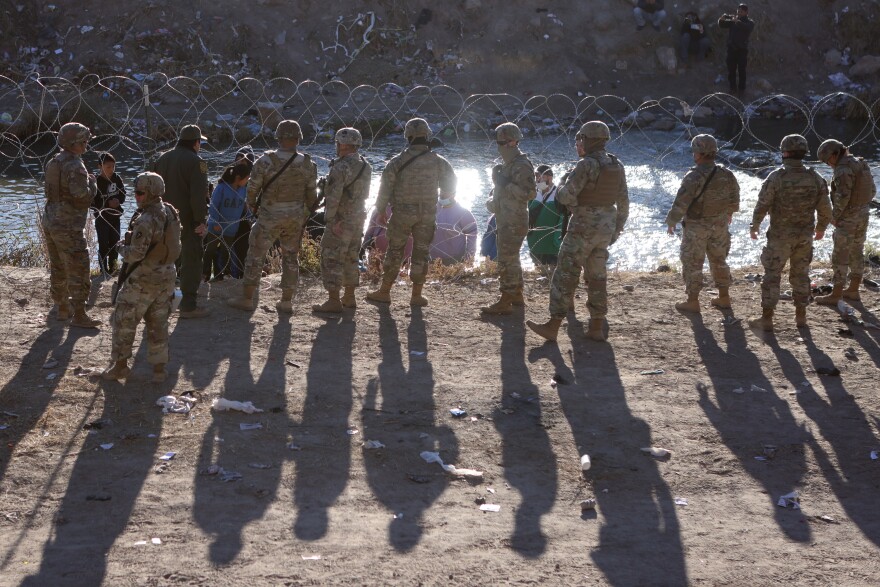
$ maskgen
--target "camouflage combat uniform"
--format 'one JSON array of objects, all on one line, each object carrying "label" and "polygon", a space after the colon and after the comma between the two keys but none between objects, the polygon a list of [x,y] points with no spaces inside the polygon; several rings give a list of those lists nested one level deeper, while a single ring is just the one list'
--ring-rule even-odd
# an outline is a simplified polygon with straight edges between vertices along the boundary
[{"label": "camouflage combat uniform", "polygon": [[833,282],[835,286],[844,286],[849,274],[859,283],[864,271],[864,248],[869,218],[869,205],[877,192],[868,164],[862,159],[851,155],[841,156],[834,169],[833,179],[831,183],[832,223],[834,225],[832,263],[834,271]]},{"label": "camouflage combat uniform", "polygon": [[[424,284],[429,262],[429,248],[434,236],[438,195],[438,187],[441,194],[455,194],[456,178],[453,168],[445,158],[429,150],[430,146],[417,144],[409,147],[389,161],[382,174],[378,196],[375,205],[377,210],[384,211],[389,203],[393,210],[387,226],[388,249],[383,264],[383,282],[387,284],[395,281],[400,270],[407,241],[412,234],[413,244],[410,277],[413,284]],[[405,165],[405,169],[398,171]]]},{"label": "camouflage combat uniform", "polygon": [[792,288],[792,296],[796,306],[806,306],[810,293],[809,269],[813,253],[813,232],[824,232],[831,219],[831,205],[826,181],[814,170],[805,166],[799,159],[783,159],[783,167],[773,171],[763,183],[753,215],[750,231],[757,232],[765,216],[770,214],[770,226],[767,232],[767,243],[762,252],[761,261],[765,269],[765,275],[762,281],[762,307],[771,311],[777,305],[780,293],[781,273],[790,259],[789,277]]},{"label": "camouflage combat uniform", "polygon": [[88,172],[80,156],[64,149],[47,164],[45,172],[45,184],[46,202],[42,225],[49,258],[50,274],[50,292],[55,305],[66,306],[69,298],[74,305],[85,304],[91,288],[89,254],[84,234],[89,207],[97,191],[96,180]]},{"label": "camouflage combat uniform", "polygon": [[[730,248],[730,235],[728,227],[731,215],[739,210],[740,190],[735,176],[724,167],[713,163],[702,163],[692,168],[684,177],[673,205],[665,220],[667,226],[674,227],[683,219],[683,235],[680,250],[680,257],[682,264],[682,275],[688,295],[699,294],[703,285],[703,266],[707,255],[710,268],[716,287],[728,288],[732,279],[727,259]],[[713,169],[716,170],[710,182],[706,184]]]},{"label": "camouflage combat uniform", "polygon": [[125,361],[131,357],[137,326],[143,317],[145,325],[144,336],[148,343],[147,361],[153,365],[165,365],[169,360],[168,339],[168,321],[171,310],[176,278],[175,255],[168,254],[163,244],[166,230],[171,230],[170,223],[180,224],[179,214],[175,208],[162,200],[160,196],[148,191],[146,198],[132,218],[129,228],[130,240],[127,245],[124,241],[117,246],[124,263],[130,267],[135,263],[140,262],[119,290],[112,319],[112,335],[111,358],[112,362]]},{"label": "camouflage combat uniform", "polygon": [[[358,287],[360,278],[358,258],[366,215],[365,203],[368,196],[372,172],[372,167],[363,157],[355,152],[332,162],[325,189],[325,212],[326,228],[321,241],[321,266],[323,286],[328,290],[337,290],[343,287]],[[331,228],[337,221],[341,222],[342,234],[338,237]]]},{"label": "camouflage combat uniform", "polygon": [[623,229],[629,215],[629,201],[624,167],[617,159],[602,149],[589,152],[580,160],[567,183],[558,191],[556,199],[573,213],[561,246],[557,267],[551,279],[550,294],[550,318],[561,319],[566,316],[583,267],[588,281],[588,308],[592,320],[604,319],[607,313],[606,268],[609,247],[617,238]]},{"label": "camouflage combat uniform", "polygon": [[498,264],[500,292],[513,295],[522,293],[523,281],[520,254],[523,242],[528,233],[528,202],[534,199],[536,194],[536,187],[533,163],[516,147],[515,155],[498,167],[494,178],[493,198],[487,204],[487,209],[495,214],[497,228],[496,232],[497,254],[496,263]]},{"label": "camouflage combat uniform", "polygon": [[282,270],[281,289],[294,290],[298,284],[299,264],[298,255],[303,234],[303,228],[310,210],[317,203],[317,167],[308,155],[298,154],[294,151],[279,150],[266,152],[254,165],[247,188],[247,203],[251,210],[257,210],[257,198],[263,187],[278,171],[291,156],[297,157],[271,185],[261,198],[258,211],[258,217],[251,231],[243,281],[245,286],[259,286],[265,255],[276,240],[280,241],[282,252]]}]

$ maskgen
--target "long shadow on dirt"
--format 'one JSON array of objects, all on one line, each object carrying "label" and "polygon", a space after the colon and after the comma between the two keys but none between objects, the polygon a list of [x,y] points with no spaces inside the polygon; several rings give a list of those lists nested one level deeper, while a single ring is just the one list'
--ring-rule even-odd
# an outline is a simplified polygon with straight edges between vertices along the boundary
[{"label": "long shadow on dirt", "polygon": [[329,524],[329,512],[345,488],[350,477],[352,437],[347,434],[352,407],[352,350],[356,329],[356,321],[349,311],[340,320],[329,320],[319,327],[312,346],[307,375],[307,385],[301,420],[294,428],[293,442],[303,450],[292,453],[296,466],[294,496],[297,517],[294,526],[294,535],[301,540],[317,540],[327,535]]},{"label": "long shadow on dirt", "polygon": [[[814,438],[811,443],[818,465],[848,516],[869,540],[880,546],[880,510],[877,506],[877,487],[879,478],[876,465],[869,457],[870,452],[877,444],[870,422],[854,398],[847,390],[842,377],[824,376],[820,378],[826,400],[811,386],[801,385],[807,378],[799,361],[787,350],[780,347],[774,340],[769,345],[773,351],[787,379],[798,392],[796,396],[799,404],[806,414],[818,427],[822,439],[831,445],[833,454],[829,456]],[[813,370],[823,367],[829,368],[834,366],[830,357],[817,347],[808,329],[804,329],[801,334],[812,362]]]},{"label": "long shadow on dirt", "polygon": [[[163,415],[156,406],[154,393],[144,393],[143,384],[126,382],[124,386],[114,382],[102,385],[105,399],[101,420],[111,420],[113,424],[86,439],[74,465],[64,497],[54,522],[52,538],[44,546],[39,573],[26,578],[21,585],[30,586],[102,585],[105,576],[110,551],[126,527],[145,481],[156,464],[156,453]],[[114,442],[112,451],[100,450],[99,444]]]},{"label": "long shadow on dirt", "polygon": [[[779,527],[789,539],[804,543],[811,539],[811,532],[800,511],[778,507],[777,502],[779,497],[797,489],[802,482],[807,469],[804,446],[811,436],[797,423],[787,401],[777,395],[777,391],[764,373],[762,364],[756,355],[749,350],[742,322],[723,326],[726,350],[719,346],[713,333],[704,323],[701,314],[691,314],[687,316],[691,323],[700,358],[710,377],[715,397],[711,399],[706,385],[698,384],[699,404],[729,450],[735,456],[743,470],[763,486],[767,496],[767,507],[773,514]],[[754,456],[763,456],[765,445],[776,446],[776,457],[771,461],[756,460]],[[775,336],[771,333],[763,333],[764,338],[775,344]]]},{"label": "long shadow on dirt", "polygon": [[502,438],[504,477],[520,494],[520,503],[516,510],[515,525],[509,546],[518,553],[531,558],[540,556],[547,548],[547,538],[541,527],[542,517],[550,511],[555,503],[557,491],[557,460],[542,420],[542,409],[539,389],[532,381],[525,359],[525,330],[523,322],[519,320],[487,321],[501,329],[501,355],[500,359],[502,394],[500,406],[493,415],[493,422]]},{"label": "long shadow on dirt", "polygon": [[457,441],[451,429],[435,424],[436,410],[433,392],[435,384],[422,309],[413,306],[407,337],[408,368],[404,364],[397,324],[386,305],[376,305],[379,316],[379,334],[382,356],[378,369],[378,377],[368,382],[363,411],[364,440],[380,440],[388,447],[380,451],[368,451],[364,459],[368,481],[377,498],[393,515],[389,528],[389,542],[397,551],[411,551],[421,539],[423,530],[422,518],[426,510],[447,488],[449,481],[438,465],[425,463],[419,455],[431,443],[446,463],[456,463],[458,456]]}]

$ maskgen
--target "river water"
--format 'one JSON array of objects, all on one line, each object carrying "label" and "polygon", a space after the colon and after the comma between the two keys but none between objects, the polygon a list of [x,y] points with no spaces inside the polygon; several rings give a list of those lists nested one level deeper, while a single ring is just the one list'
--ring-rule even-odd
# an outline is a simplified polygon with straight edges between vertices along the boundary
[{"label": "river water", "polygon": [[[610,251],[609,268],[624,270],[651,270],[663,262],[678,263],[679,238],[667,236],[663,221],[679,187],[681,178],[693,163],[688,142],[675,133],[630,132],[609,144],[609,150],[619,156],[625,165],[631,203],[629,220],[623,234]],[[22,238],[34,235],[39,210],[43,205],[41,168],[38,164],[12,161],[0,177],[0,233],[5,237]],[[482,236],[489,215],[484,205],[491,185],[490,172],[498,157],[493,141],[464,140],[439,148],[438,152],[451,161],[458,178],[457,200],[476,215]],[[735,215],[731,226],[732,240],[729,263],[733,267],[756,265],[764,242],[763,236],[756,241],[750,240],[748,229],[762,179],[750,173],[734,169],[741,186],[741,211]],[[536,166],[543,163],[551,165],[557,179],[574,166],[577,160],[572,138],[561,135],[555,137],[527,138],[520,144]],[[402,148],[403,138],[390,137],[376,142],[364,152],[375,168],[371,191],[371,202],[375,199],[381,171],[385,162]],[[131,192],[132,181],[143,166],[143,157],[137,153],[114,152],[118,162],[117,169]],[[321,175],[327,174],[329,158],[333,156],[333,145],[316,144],[303,149],[314,157]],[[211,153],[209,146],[202,153],[209,162],[209,177],[213,183],[230,160],[230,154]],[[764,157],[768,155],[766,146],[740,143],[738,151]],[[880,243],[880,218],[872,213],[868,242]],[[831,237],[817,243],[816,258],[820,260],[830,259]],[[871,159],[876,182],[880,179],[879,155],[855,148],[856,153]],[[817,163],[816,169],[828,179],[832,173],[829,167]],[[88,152],[85,157],[89,167],[97,167],[97,156]],[[123,222],[123,228],[135,207],[132,195]],[[522,256],[526,266],[531,264],[524,247]],[[779,164],[778,154],[771,164]],[[818,142],[811,138],[813,149]],[[770,133],[780,135],[780,129]]]}]

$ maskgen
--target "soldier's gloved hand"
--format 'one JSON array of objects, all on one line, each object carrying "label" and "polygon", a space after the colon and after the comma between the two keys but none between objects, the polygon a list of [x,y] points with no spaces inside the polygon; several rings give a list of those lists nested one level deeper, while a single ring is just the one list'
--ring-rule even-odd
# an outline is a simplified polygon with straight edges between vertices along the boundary
[{"label": "soldier's gloved hand", "polygon": [[132,233],[131,231],[127,231],[124,236],[123,243],[126,246],[131,244]]},{"label": "soldier's gloved hand", "polygon": [[506,177],[503,173],[503,166],[500,164],[498,164],[493,167],[492,175],[492,179],[493,183],[496,187],[501,188],[506,187],[510,182],[509,178]]}]

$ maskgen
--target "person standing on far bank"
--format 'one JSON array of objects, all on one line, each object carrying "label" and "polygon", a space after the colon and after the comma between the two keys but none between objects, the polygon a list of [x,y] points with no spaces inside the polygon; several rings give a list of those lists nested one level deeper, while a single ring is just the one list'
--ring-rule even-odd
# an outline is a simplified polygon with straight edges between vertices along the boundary
[{"label": "person standing on far bank", "polygon": [[718,22],[718,26],[723,29],[729,29],[727,49],[727,60],[729,88],[731,94],[744,92],[746,85],[746,72],[749,38],[756,24],[748,16],[748,5],[740,4],[736,15],[723,14]]},{"label": "person standing on far bank", "polygon": [[199,155],[201,141],[206,139],[197,125],[189,125],[181,129],[176,147],[163,153],[153,165],[151,170],[162,176],[165,186],[165,200],[178,210],[182,227],[181,240],[182,251],[177,262],[182,296],[179,311],[180,318],[200,318],[210,315],[207,309],[197,307],[198,288],[201,281],[203,251],[202,238],[207,231],[206,222],[208,211],[206,196],[208,183],[207,176],[207,164]]}]

